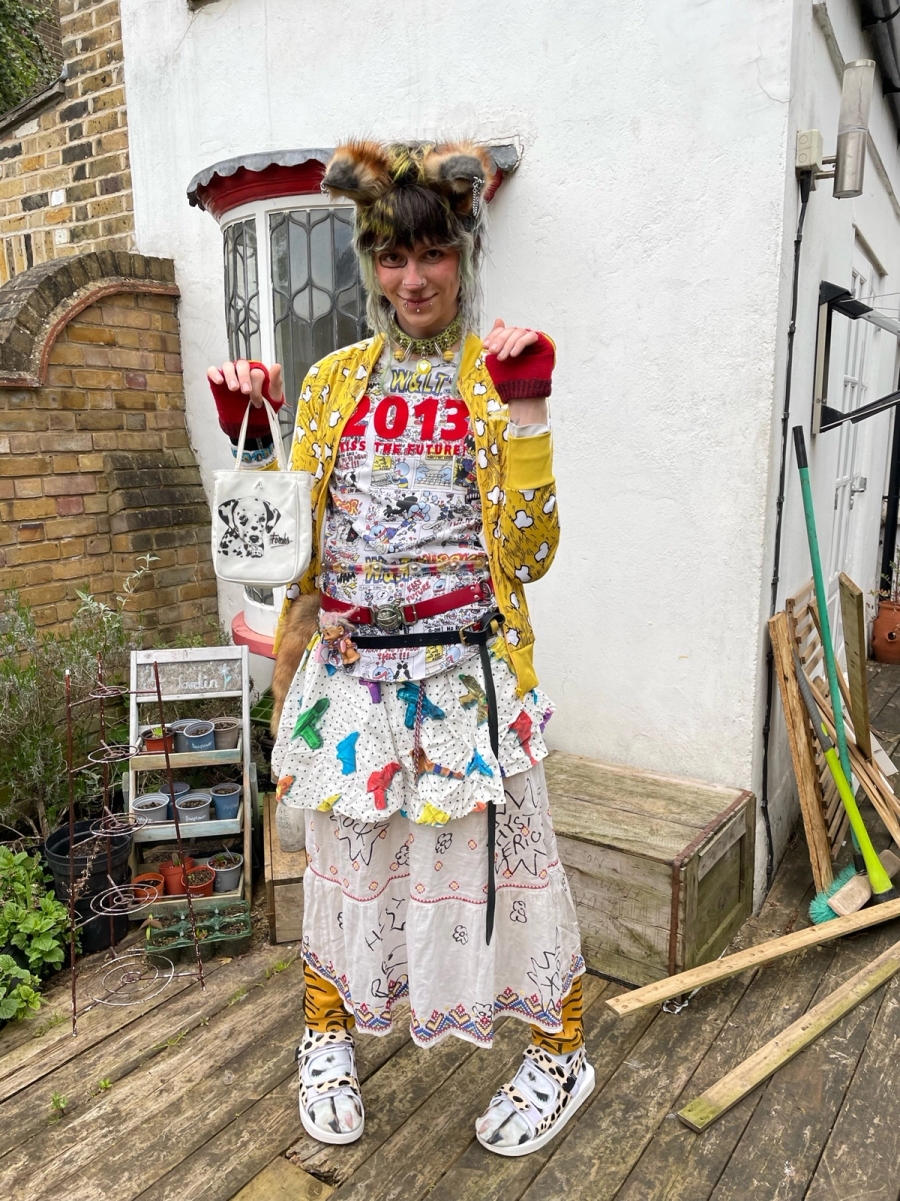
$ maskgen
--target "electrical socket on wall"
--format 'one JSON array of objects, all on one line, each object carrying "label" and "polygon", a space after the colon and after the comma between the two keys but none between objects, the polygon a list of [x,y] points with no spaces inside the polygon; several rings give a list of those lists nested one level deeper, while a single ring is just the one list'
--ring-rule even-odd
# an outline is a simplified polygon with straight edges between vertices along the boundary
[{"label": "electrical socket on wall", "polygon": [[823,159],[824,143],[820,131],[814,130],[798,131],[796,137],[795,169],[799,172],[811,171],[817,173],[823,171]]}]

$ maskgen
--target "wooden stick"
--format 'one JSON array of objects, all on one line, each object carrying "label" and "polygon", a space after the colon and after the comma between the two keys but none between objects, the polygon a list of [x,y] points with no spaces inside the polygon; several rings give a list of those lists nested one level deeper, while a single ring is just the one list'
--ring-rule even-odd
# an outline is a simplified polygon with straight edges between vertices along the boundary
[{"label": "wooden stick", "polygon": [[775,671],[780,691],[812,872],[816,892],[826,891],[833,881],[831,849],[824,817],[822,792],[816,769],[809,728],[809,721],[796,681],[791,638],[786,614],[780,611],[769,620],[769,631],[773,651]]},{"label": "wooden stick", "polygon": [[693,1130],[701,1132],[793,1057],[900,970],[900,943],[896,943],[819,1003],[678,1112],[679,1119]]},{"label": "wooden stick", "polygon": [[623,1015],[685,994],[720,980],[727,979],[749,968],[755,968],[811,946],[820,945],[839,937],[888,922],[900,916],[900,899],[872,906],[856,913],[805,928],[650,984],[607,1000],[606,1004],[618,1014]]},{"label": "wooden stick", "polygon": [[864,598],[861,589],[844,573],[839,574],[840,601],[850,697],[850,706],[857,745],[865,758],[871,760],[873,752],[870,736],[869,709],[866,668],[867,653]]}]

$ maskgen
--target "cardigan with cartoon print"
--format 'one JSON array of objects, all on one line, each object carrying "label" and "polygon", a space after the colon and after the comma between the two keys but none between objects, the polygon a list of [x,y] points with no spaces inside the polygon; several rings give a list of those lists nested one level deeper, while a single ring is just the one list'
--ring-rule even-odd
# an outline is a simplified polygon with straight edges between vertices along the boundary
[{"label": "cardigan with cartoon print", "polygon": [[[552,439],[549,430],[530,436],[509,437],[509,408],[500,401],[485,365],[481,339],[470,333],[464,343],[457,384],[460,396],[469,409],[476,450],[476,478],[481,500],[485,542],[497,604],[504,617],[503,633],[520,696],[538,684],[533,664],[533,635],[523,585],[542,578],[553,560],[559,540],[559,524],[552,464]],[[311,561],[299,584],[301,594],[317,591],[324,518],[328,500],[328,486],[343,430],[365,391],[384,344],[382,335],[336,350],[309,369],[299,398],[290,463],[292,469],[312,473],[313,540]]]}]

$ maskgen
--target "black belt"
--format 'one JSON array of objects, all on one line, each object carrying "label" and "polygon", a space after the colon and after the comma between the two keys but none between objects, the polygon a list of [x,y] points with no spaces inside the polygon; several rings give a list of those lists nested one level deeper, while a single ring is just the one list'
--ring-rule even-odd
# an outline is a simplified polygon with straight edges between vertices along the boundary
[{"label": "black belt", "polygon": [[[495,610],[476,622],[457,630],[439,631],[428,633],[352,637],[353,644],[359,648],[394,648],[460,644],[478,646],[484,676],[489,738],[492,751],[499,767],[499,733],[496,698],[491,659],[486,645],[497,633],[497,628],[505,621],[501,612]],[[489,803],[487,812],[488,885],[486,919],[486,944],[490,945],[494,924],[496,903],[495,858],[496,828],[496,807]]]}]

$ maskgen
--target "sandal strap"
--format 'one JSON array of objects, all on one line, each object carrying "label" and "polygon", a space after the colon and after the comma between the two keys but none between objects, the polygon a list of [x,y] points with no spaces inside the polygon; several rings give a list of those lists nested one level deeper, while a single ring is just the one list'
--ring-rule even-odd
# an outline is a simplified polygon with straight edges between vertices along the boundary
[{"label": "sandal strap", "polygon": [[569,1065],[562,1065],[545,1051],[532,1044],[525,1051],[524,1058],[531,1061],[534,1069],[544,1076],[555,1089],[556,1100],[548,1113],[542,1113],[520,1087],[513,1081],[503,1084],[495,1095],[494,1101],[506,1099],[525,1120],[531,1129],[530,1141],[546,1132],[558,1119],[570,1103],[580,1073],[585,1061],[585,1049],[581,1046]]},{"label": "sandal strap", "polygon": [[[326,1099],[348,1090],[361,1097],[361,1090],[356,1072],[354,1039],[347,1030],[324,1032],[307,1031],[303,1041],[297,1048],[295,1056],[298,1067],[301,1098],[305,1107],[320,1099]],[[303,1070],[318,1058],[339,1049],[349,1053],[350,1071],[340,1072],[328,1078],[315,1082],[305,1080]]]}]

